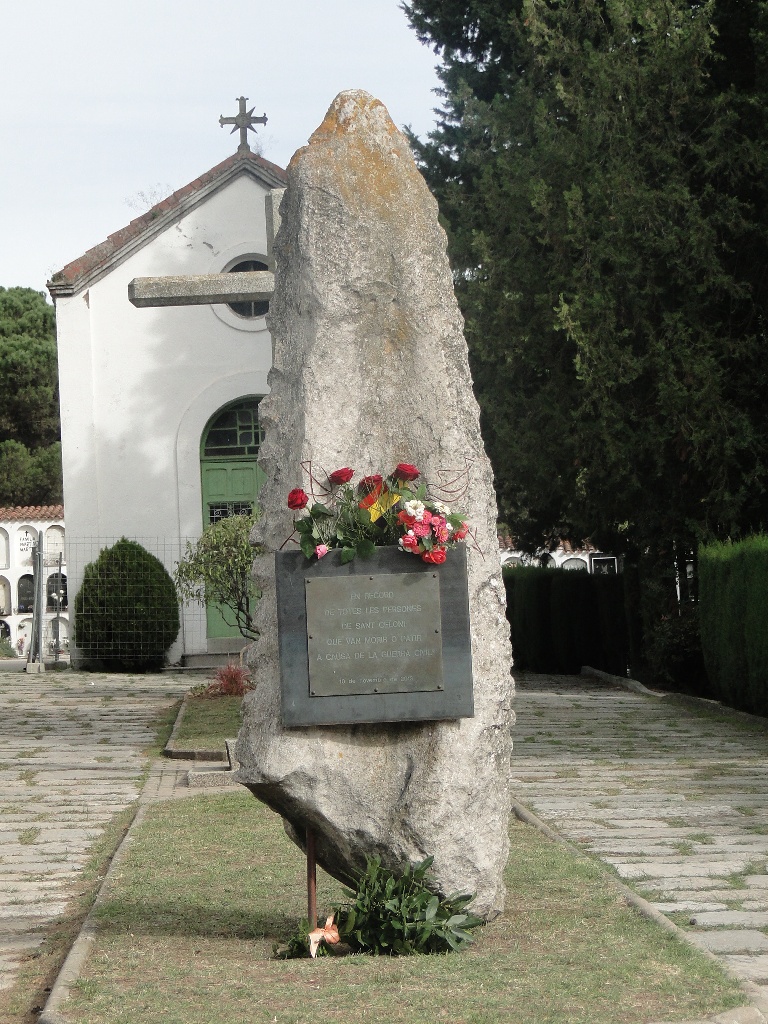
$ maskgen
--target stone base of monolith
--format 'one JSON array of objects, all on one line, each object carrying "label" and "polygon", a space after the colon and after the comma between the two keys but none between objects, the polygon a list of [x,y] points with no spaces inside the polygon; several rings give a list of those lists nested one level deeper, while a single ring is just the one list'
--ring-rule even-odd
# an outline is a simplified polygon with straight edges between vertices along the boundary
[{"label": "stone base of monolith", "polygon": [[[289,833],[301,844],[308,825],[315,831],[319,863],[336,878],[351,879],[373,853],[395,869],[434,856],[433,878],[442,893],[476,892],[475,912],[491,919],[504,907],[503,869],[508,855],[510,732],[513,717],[510,643],[498,560],[495,499],[490,468],[483,446],[460,317],[435,202],[413,161],[406,142],[379,101],[360,91],[339,95],[308,145],[291,160],[275,250],[275,292],[269,321],[275,347],[270,394],[259,406],[265,434],[259,461],[268,479],[260,495],[262,516],[252,538],[267,550],[255,560],[254,573],[263,593],[255,619],[262,635],[248,657],[258,687],[245,701],[245,721],[238,740],[239,780],[284,817]],[[390,473],[399,462],[415,463],[435,495],[466,514],[474,530],[468,568],[475,717],[433,722],[287,728],[282,727],[274,557],[294,531],[285,497],[294,486],[313,490],[310,474],[323,485],[329,472],[348,465],[361,474]]]}]

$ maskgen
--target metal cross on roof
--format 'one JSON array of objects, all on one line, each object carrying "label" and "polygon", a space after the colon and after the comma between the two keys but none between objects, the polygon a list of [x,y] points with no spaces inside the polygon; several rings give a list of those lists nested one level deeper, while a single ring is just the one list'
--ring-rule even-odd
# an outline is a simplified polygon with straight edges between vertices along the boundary
[{"label": "metal cross on roof", "polygon": [[240,142],[237,152],[250,151],[247,139],[247,130],[255,131],[254,124],[267,124],[267,118],[266,113],[260,117],[253,117],[254,107],[246,111],[247,97],[242,96],[238,98],[239,108],[238,115],[231,117],[220,116],[219,120],[220,126],[233,125],[230,135],[239,129],[240,133]]}]

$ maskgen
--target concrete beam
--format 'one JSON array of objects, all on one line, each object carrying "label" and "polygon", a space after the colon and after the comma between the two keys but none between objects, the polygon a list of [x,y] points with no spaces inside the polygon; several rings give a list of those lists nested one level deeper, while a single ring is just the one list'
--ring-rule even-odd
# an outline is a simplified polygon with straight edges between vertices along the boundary
[{"label": "concrete beam", "polygon": [[244,272],[189,276],[171,276],[135,278],[128,284],[128,296],[131,303],[138,308],[149,307],[241,302],[248,301],[269,301],[274,291],[274,273],[267,271]]}]

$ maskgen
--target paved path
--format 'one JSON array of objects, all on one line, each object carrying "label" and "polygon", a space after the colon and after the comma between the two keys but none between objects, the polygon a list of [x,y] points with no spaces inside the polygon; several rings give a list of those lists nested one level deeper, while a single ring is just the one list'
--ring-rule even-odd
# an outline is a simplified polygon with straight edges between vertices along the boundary
[{"label": "paved path", "polygon": [[618,875],[672,920],[688,929],[696,944],[713,952],[744,979],[758,984],[768,998],[768,727],[762,718],[741,725],[738,716],[719,716],[716,705],[706,705],[714,714],[699,714],[677,698],[649,697],[581,677],[516,674],[517,686],[512,795],[557,831],[615,868]]},{"label": "paved path", "polygon": [[[152,723],[191,686],[190,676],[181,674],[139,675],[135,676],[67,673],[24,674],[0,673],[0,989],[12,985],[20,961],[41,942],[47,926],[63,913],[69,900],[78,892],[78,879],[93,844],[115,814],[137,799],[146,762],[145,750],[154,739]],[[181,762],[153,767],[145,792],[149,798],[171,796],[179,773],[190,766]]]},{"label": "paved path", "polygon": [[[697,715],[673,699],[650,698],[579,677],[518,676],[516,744],[513,772],[513,795],[563,834],[606,862],[664,913],[689,928],[696,941],[768,993],[768,733]],[[189,675],[112,676],[68,673],[36,675],[0,674],[0,988],[12,984],[20,960],[39,944],[47,927],[78,891],[78,879],[91,847],[112,817],[138,797],[154,720],[190,687]],[[190,765],[160,760],[151,766],[141,799],[160,800],[196,792],[179,783]]]}]

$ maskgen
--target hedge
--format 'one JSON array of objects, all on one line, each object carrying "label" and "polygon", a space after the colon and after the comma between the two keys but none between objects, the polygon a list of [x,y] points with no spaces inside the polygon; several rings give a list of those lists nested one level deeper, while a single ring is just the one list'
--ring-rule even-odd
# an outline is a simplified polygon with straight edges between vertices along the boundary
[{"label": "hedge", "polygon": [[718,541],[699,548],[699,622],[705,666],[713,695],[730,706],[761,715],[768,715],[768,536],[758,535],[736,543]]},{"label": "hedge", "polygon": [[504,566],[503,574],[507,595],[507,616],[510,622],[515,666],[533,671],[571,674],[578,673],[584,664],[615,674],[626,675],[628,661],[628,634],[624,606],[623,579],[621,575],[592,575],[582,571]]}]

